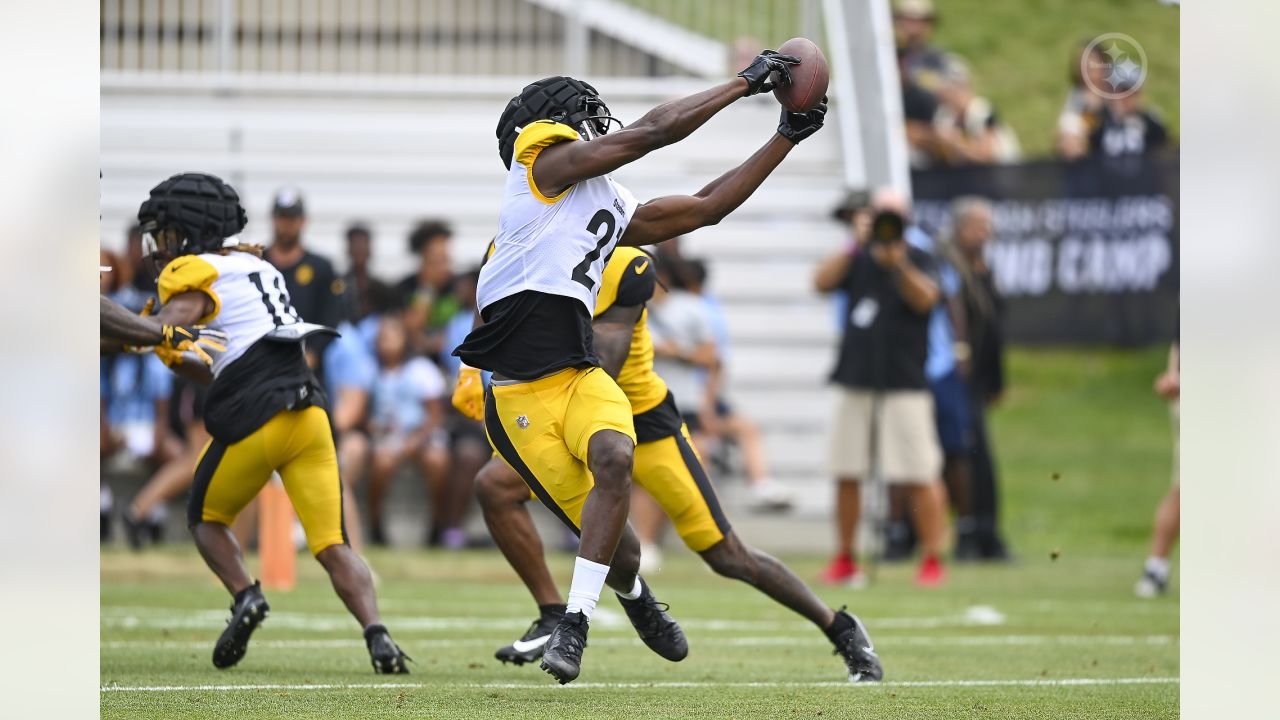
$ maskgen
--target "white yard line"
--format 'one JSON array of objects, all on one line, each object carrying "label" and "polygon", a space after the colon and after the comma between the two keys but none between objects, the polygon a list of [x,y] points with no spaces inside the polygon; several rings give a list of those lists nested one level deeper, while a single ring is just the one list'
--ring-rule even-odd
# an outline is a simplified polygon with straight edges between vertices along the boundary
[{"label": "white yard line", "polygon": [[[1014,646],[1049,645],[1100,645],[1115,646],[1166,645],[1178,642],[1176,637],[1168,635],[990,635],[964,636],[897,636],[877,634],[875,638],[879,646],[905,645]],[[709,637],[696,639],[696,645],[749,646],[792,645],[821,640],[816,632],[800,635],[748,636],[721,638]],[[260,640],[252,643],[254,649],[322,649],[365,648],[364,642],[357,639],[302,639],[298,640]],[[141,649],[150,650],[200,650],[209,648],[211,641],[110,640],[101,642],[100,647],[105,650]],[[489,646],[498,641],[481,638],[464,639],[412,639],[412,646],[440,648]],[[592,645],[640,645],[641,641],[634,637],[604,637],[592,639]]]},{"label": "white yard line", "polygon": [[[846,682],[752,682],[732,683],[696,682],[606,683],[586,682],[560,686],[548,683],[528,683],[429,684],[423,683],[287,684],[189,685],[149,686],[100,686],[100,692],[203,692],[342,690],[374,689],[379,690],[441,688],[548,690],[558,691],[572,689],[717,688],[833,688],[854,685]],[[1176,677],[1132,678],[1011,679],[979,680],[893,681],[871,684],[855,684],[860,687],[918,688],[945,687],[1057,687],[1176,684],[1181,681]]]},{"label": "white yard line", "polygon": [[[226,625],[227,612],[219,610],[185,610],[174,608],[160,608],[116,606],[102,609],[100,620],[102,626],[118,629],[220,629]],[[930,629],[950,627],[984,627],[1004,624],[1007,617],[991,606],[972,606],[959,614],[940,616],[867,618],[872,629]],[[511,630],[525,627],[525,622],[508,618],[444,617],[401,617],[388,622],[394,629],[400,632],[446,630]],[[708,618],[679,618],[681,625],[688,630],[735,632],[762,632],[795,630],[809,627],[801,620],[771,621],[732,620]],[[350,630],[356,625],[350,616],[341,614],[276,612],[268,617],[269,627],[319,631]],[[598,623],[605,628],[626,627],[627,623],[620,613],[597,609]]]}]

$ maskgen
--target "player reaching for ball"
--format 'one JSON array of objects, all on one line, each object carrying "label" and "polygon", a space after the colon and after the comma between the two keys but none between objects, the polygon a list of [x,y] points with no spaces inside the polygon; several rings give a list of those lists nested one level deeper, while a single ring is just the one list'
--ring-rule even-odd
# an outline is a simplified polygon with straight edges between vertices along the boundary
[{"label": "player reaching for ball", "polygon": [[592,85],[561,75],[532,83],[510,101],[500,117],[496,133],[500,155],[508,171],[494,251],[481,272],[476,299],[482,322],[453,353],[469,366],[493,371],[493,387],[486,397],[485,422],[492,445],[551,511],[581,536],[565,612],[547,642],[541,667],[563,684],[578,678],[590,619],[605,583],[616,591],[651,649],[674,662],[688,655],[684,634],[638,575],[639,541],[626,525],[636,437],[628,398],[602,367],[593,345],[592,319],[604,265],[615,247],[656,243],[720,221],[747,199],[796,144],[821,128],[826,107],[822,104],[804,113],[783,112],[777,132],[745,162],[692,195],[663,197],[641,204],[609,174],[659,148],[680,141],[734,101],[790,83],[790,69],[799,59],[765,50],[734,79],[697,94],[658,105],[632,124],[609,134],[609,123],[618,123]]},{"label": "player reaching for ball", "polygon": [[[852,682],[879,681],[884,674],[865,627],[855,615],[827,607],[784,563],[744,542],[731,527],[678,412],[675,398],[653,367],[653,343],[648,329],[646,304],[655,291],[656,273],[652,259],[641,250],[623,247],[616,250],[605,266],[593,323],[595,345],[603,368],[617,381],[630,403],[637,438],[633,480],[658,501],[684,542],[718,574],[745,582],[818,626],[834,645]],[[538,659],[566,607],[543,557],[542,543],[526,506],[531,494],[519,475],[496,456],[477,474],[476,489],[486,524],[497,545],[538,603],[540,615],[523,637],[497,651],[496,658],[519,665]],[[481,420],[484,399],[477,372],[459,383],[452,398],[455,406],[464,413]],[[629,616],[637,615],[638,603],[624,603]],[[637,622],[637,629],[647,642],[649,629]]]},{"label": "player reaching for ball", "polygon": [[[342,521],[342,494],[334,445],[323,393],[304,356],[303,343],[308,336],[333,330],[303,321],[291,305],[281,274],[261,257],[260,247],[237,243],[246,219],[235,190],[215,176],[184,172],[155,186],[137,213],[148,252],[165,265],[157,278],[161,311],[153,317],[124,317],[103,304],[103,333],[132,342],[154,342],[166,352],[199,352],[202,338],[224,339],[210,365],[173,356],[167,360],[177,373],[211,385],[205,403],[205,423],[212,438],[197,463],[187,518],[200,555],[233,597],[231,619],[215,645],[212,658],[216,668],[230,668],[245,656],[249,638],[270,610],[258,583],[251,578],[229,525],[277,471],[305,531],[310,550],[329,575],[335,591],[361,626],[376,673],[406,673],[405,656],[380,621],[370,570],[348,545]],[[200,335],[173,342],[176,329],[206,327]]]}]

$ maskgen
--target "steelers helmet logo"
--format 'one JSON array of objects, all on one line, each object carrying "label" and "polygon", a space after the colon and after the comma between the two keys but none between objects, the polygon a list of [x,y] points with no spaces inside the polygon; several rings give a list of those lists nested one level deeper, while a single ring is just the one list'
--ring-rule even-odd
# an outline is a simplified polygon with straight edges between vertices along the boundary
[{"label": "steelers helmet logo", "polygon": [[310,284],[314,278],[315,274],[314,269],[308,264],[305,263],[298,266],[295,272],[295,279],[298,284],[304,286]]},{"label": "steelers helmet logo", "polygon": [[521,415],[516,418],[516,423],[519,428],[523,429],[527,429],[530,423],[526,415]]}]

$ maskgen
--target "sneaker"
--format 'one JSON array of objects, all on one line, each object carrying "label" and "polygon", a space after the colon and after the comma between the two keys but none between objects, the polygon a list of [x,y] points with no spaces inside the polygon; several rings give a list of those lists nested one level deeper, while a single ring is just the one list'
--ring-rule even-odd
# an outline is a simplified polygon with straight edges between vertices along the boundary
[{"label": "sneaker", "polygon": [[1148,569],[1145,569],[1142,575],[1135,585],[1134,592],[1139,598],[1150,599],[1162,595],[1167,591],[1168,577],[1162,577]]},{"label": "sneaker", "polygon": [[135,518],[131,510],[126,510],[122,515],[122,522],[124,526],[127,541],[131,549],[135,551],[141,551],[147,542],[149,536],[147,525],[141,520]]},{"label": "sneaker", "polygon": [[792,508],[794,501],[791,491],[787,488],[772,480],[766,480],[751,487],[749,505],[752,510],[759,512],[782,512]]},{"label": "sneaker", "polygon": [[820,579],[824,584],[833,585],[840,585],[853,590],[865,589],[868,585],[868,578],[861,568],[850,556],[838,556],[832,560]]},{"label": "sneaker", "polygon": [[957,531],[957,537],[953,553],[953,560],[958,563],[976,562],[983,559],[983,546],[982,539],[975,530]]},{"label": "sneaker", "polygon": [[216,668],[225,669],[235,665],[245,656],[250,636],[267,616],[270,607],[261,591],[260,583],[256,582],[251,586],[246,588],[236,595],[230,608],[232,614],[227,627],[218,639],[213,652],[212,661]]},{"label": "sneaker", "polygon": [[554,629],[564,614],[554,614],[548,613],[543,615],[532,623],[526,633],[518,640],[498,650],[495,654],[495,658],[505,663],[513,663],[518,666],[538,659],[543,656],[544,651]]},{"label": "sneaker", "polygon": [[833,558],[820,576],[820,581],[827,585],[839,585],[847,582],[859,571],[850,554],[841,554]]},{"label": "sneaker", "polygon": [[682,629],[666,612],[670,608],[667,604],[658,602],[650,590],[646,582],[641,578],[641,594],[639,598],[631,600],[618,596],[620,602],[642,641],[658,655],[672,662],[682,661],[688,655],[688,644]]},{"label": "sneaker", "polygon": [[936,556],[930,555],[924,558],[919,567],[916,574],[915,582],[918,587],[929,588],[938,587],[942,585],[945,579],[945,568]]},{"label": "sneaker", "polygon": [[364,634],[372,665],[376,674],[409,674],[405,660],[411,660],[391,638],[388,630],[382,624],[374,624],[365,629]]},{"label": "sneaker", "polygon": [[840,655],[846,664],[849,682],[879,682],[883,677],[883,669],[873,644],[865,627],[858,617],[849,613],[842,607],[836,614],[845,617],[851,626],[834,640],[835,647],[834,654]]},{"label": "sneaker", "polygon": [[540,668],[552,676],[562,685],[572,681],[577,678],[580,672],[583,651],[586,645],[589,626],[587,618],[579,611],[565,614],[553,630],[547,642]]}]

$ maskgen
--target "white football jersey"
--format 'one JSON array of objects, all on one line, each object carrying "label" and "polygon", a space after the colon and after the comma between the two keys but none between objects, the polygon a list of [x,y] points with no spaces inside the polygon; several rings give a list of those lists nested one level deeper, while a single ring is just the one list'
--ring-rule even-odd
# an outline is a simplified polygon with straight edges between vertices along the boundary
[{"label": "white football jersey", "polygon": [[283,339],[300,339],[300,332],[311,325],[303,322],[290,302],[284,279],[280,272],[268,262],[249,253],[234,251],[225,255],[214,253],[181,256],[170,262],[163,270],[158,280],[159,298],[162,304],[177,294],[192,291],[202,291],[214,300],[214,308],[210,315],[200,319],[199,323],[225,332],[229,338],[225,352],[215,355],[212,370],[215,377],[228,365],[243,355],[248,348],[269,334],[279,335]]},{"label": "white football jersey", "polygon": [[556,197],[545,197],[532,179],[532,164],[543,148],[560,141],[582,141],[571,127],[549,121],[540,121],[527,126],[517,138],[513,160],[504,193],[494,251],[481,270],[476,299],[480,309],[522,291],[529,290],[579,299],[592,315],[605,263],[638,207],[634,195],[607,175],[580,181]]}]

